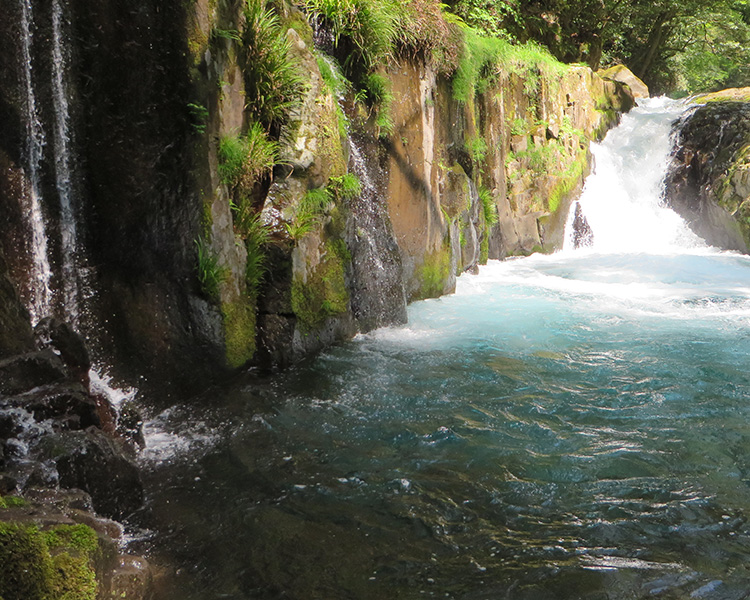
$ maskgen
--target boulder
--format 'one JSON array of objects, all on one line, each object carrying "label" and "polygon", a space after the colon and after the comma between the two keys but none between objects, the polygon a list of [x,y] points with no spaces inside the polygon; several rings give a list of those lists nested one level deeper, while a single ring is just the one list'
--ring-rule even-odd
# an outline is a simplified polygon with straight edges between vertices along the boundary
[{"label": "boulder", "polygon": [[637,77],[624,65],[615,65],[615,66],[596,72],[603,79],[615,81],[625,84],[629,86],[635,98],[646,98],[650,97],[649,89],[645,83]]},{"label": "boulder", "polygon": [[50,349],[43,350],[10,357],[0,361],[0,395],[16,395],[30,390],[37,387],[57,382],[65,379],[67,374],[63,361]]},{"label": "boulder", "polygon": [[676,133],[675,149],[665,182],[665,198],[669,206],[684,218],[692,230],[709,244],[722,249],[747,252],[750,241],[750,222],[746,219],[750,214],[750,102],[717,101],[704,105],[689,113],[675,125]]},{"label": "boulder", "polygon": [[94,508],[98,513],[113,519],[121,519],[139,509],[143,502],[143,487],[137,467],[115,440],[95,428],[90,428],[86,431],[70,432],[49,436],[42,441],[43,453],[49,458],[55,459],[59,476],[59,482],[62,487],[82,489],[91,495]]},{"label": "boulder", "polygon": [[88,372],[91,366],[89,354],[84,341],[71,325],[53,317],[46,317],[39,322],[34,329],[34,333],[39,349],[51,348],[59,355],[71,374],[83,384],[88,386]]}]

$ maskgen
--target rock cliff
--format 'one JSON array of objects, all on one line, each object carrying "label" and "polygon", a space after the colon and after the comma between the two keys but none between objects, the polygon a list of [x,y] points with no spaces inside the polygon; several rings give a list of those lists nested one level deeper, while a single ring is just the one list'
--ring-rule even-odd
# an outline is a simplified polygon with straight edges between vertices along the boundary
[{"label": "rock cliff", "polygon": [[[275,13],[250,15],[242,2],[204,0],[166,5],[151,0],[134,8],[106,0],[93,8],[73,0],[31,6],[6,0],[8,17],[0,26],[0,49],[7,58],[0,70],[0,104],[4,107],[0,140],[2,227],[0,245],[7,259],[7,274],[26,305],[35,305],[35,322],[48,315],[73,322],[100,361],[108,363],[124,380],[187,394],[215,376],[247,364],[283,365],[357,332],[404,321],[406,302],[452,292],[457,275],[489,259],[559,248],[569,205],[589,168],[588,141],[601,137],[634,102],[627,85],[602,79],[584,67],[551,66],[534,58],[491,68],[469,92],[457,93],[455,82],[424,56],[396,55],[372,75],[370,98],[363,98],[342,77],[323,31],[314,32],[300,8],[279,2]],[[257,60],[250,55],[255,20],[263,18],[266,35],[294,62],[301,100],[278,119],[257,89]],[[237,153],[266,152],[274,158],[252,170],[232,163]],[[46,291],[35,280],[39,251],[47,262]],[[40,203],[36,226],[29,220],[33,201]]]},{"label": "rock cliff", "polygon": [[666,198],[671,207],[686,220],[693,231],[712,245],[722,249],[747,252],[750,242],[750,103],[741,101],[738,89],[711,96],[710,102],[693,110],[675,125],[675,151],[666,180]]}]

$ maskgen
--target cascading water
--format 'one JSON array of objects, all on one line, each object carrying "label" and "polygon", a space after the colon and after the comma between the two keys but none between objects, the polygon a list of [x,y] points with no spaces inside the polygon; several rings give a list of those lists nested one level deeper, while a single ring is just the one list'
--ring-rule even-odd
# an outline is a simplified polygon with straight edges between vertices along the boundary
[{"label": "cascading water", "polygon": [[[625,119],[596,152],[599,163],[581,205],[595,235],[594,248],[494,262],[459,279],[456,294],[410,305],[408,326],[377,330],[272,378],[251,377],[211,396],[190,414],[176,408],[161,415],[143,458],[151,501],[138,524],[155,534],[133,544],[147,547],[153,562],[172,566],[158,599],[253,598],[506,598],[511,600],[636,599],[652,598],[722,600],[746,597],[750,584],[747,557],[750,553],[750,374],[750,257],[707,249],[658,204],[659,173],[650,170],[656,160],[663,162],[668,124],[677,109],[653,100]],[[616,167],[658,148],[658,154],[626,176]],[[651,127],[659,138],[637,144],[631,136]]]},{"label": "cascading water", "polygon": [[403,284],[400,254],[391,227],[384,198],[378,192],[363,154],[353,137],[348,135],[351,169],[359,178],[362,190],[360,195],[350,202],[351,224],[350,245],[355,288],[352,298],[353,311],[363,329],[368,330],[396,323],[403,323],[406,319],[406,298]]},{"label": "cascading water", "polygon": [[79,271],[76,262],[78,241],[76,212],[74,202],[73,178],[71,160],[70,112],[66,82],[66,73],[69,63],[69,51],[65,43],[66,37],[64,29],[65,17],[61,0],[52,0],[52,82],[55,123],[54,153],[55,161],[56,184],[60,205],[60,220],[62,267],[61,277],[65,315],[75,329],[80,327],[78,292]]},{"label": "cascading water", "polygon": [[[670,136],[672,123],[685,108],[683,103],[665,98],[641,100],[640,105],[624,116],[619,127],[611,132],[602,143],[592,145],[594,160],[594,172],[587,180],[579,203],[586,220],[593,231],[593,248],[599,252],[637,252],[666,251],[678,248],[693,248],[705,245],[688,228],[679,216],[661,203],[664,173],[672,151]],[[572,227],[574,215],[571,211],[566,242],[566,249],[574,248]]]},{"label": "cascading water", "polygon": [[28,283],[28,306],[34,324],[49,313],[52,302],[51,280],[52,273],[48,256],[47,236],[41,202],[41,165],[45,143],[45,133],[38,112],[34,86],[32,54],[34,19],[31,0],[20,0],[21,10],[21,39],[23,63],[22,70],[26,95],[26,125],[27,133],[26,164],[29,189],[25,196],[28,203],[29,227],[31,231],[31,246],[32,268]]}]

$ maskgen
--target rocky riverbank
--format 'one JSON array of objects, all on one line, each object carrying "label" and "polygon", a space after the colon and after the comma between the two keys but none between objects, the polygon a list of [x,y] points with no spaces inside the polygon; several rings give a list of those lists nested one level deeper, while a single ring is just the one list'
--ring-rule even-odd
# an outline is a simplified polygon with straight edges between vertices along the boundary
[{"label": "rocky riverbank", "polygon": [[89,358],[84,343],[66,323],[50,319],[42,320],[34,330],[8,279],[4,262],[0,262],[0,391],[0,596],[5,600],[31,600],[115,598],[138,600],[147,597],[151,574],[145,559],[120,554],[119,543],[124,530],[117,522],[142,506],[143,490],[134,457],[138,428],[137,422],[118,423],[107,398],[90,393]]}]

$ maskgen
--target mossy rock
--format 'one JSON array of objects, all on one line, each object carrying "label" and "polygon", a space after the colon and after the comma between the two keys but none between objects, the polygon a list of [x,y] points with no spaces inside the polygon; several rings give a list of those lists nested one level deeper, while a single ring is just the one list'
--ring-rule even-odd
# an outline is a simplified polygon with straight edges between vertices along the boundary
[{"label": "mossy rock", "polygon": [[225,340],[225,353],[227,364],[232,368],[239,368],[251,360],[255,354],[256,348],[256,315],[255,304],[246,295],[234,302],[222,304],[222,311]]},{"label": "mossy rock", "polygon": [[420,281],[419,299],[439,297],[445,292],[445,286],[451,275],[451,250],[449,244],[444,244],[443,247],[426,255],[418,276]]},{"label": "mossy rock", "polygon": [[750,87],[745,87],[743,88],[731,88],[707,94],[699,95],[691,98],[692,102],[699,104],[730,101],[737,102],[750,102]]},{"label": "mossy rock", "polygon": [[35,525],[7,522],[0,522],[0,597],[6,600],[95,600],[98,588],[94,563],[101,551],[97,534],[86,525],[60,525],[47,531],[42,531]]},{"label": "mossy rock", "polygon": [[345,279],[345,266],[351,259],[345,244],[342,240],[326,242],[325,246],[326,252],[322,260],[308,273],[306,281],[300,274],[295,276],[292,283],[292,307],[302,331],[308,333],[320,326],[329,318],[347,312],[349,305],[349,294]]}]

